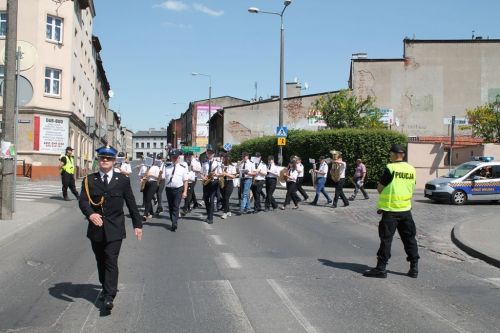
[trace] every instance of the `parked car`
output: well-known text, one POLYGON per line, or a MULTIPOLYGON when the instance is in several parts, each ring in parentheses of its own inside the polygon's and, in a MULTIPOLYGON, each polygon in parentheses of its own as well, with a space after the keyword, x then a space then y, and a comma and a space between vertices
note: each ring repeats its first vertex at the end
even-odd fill
POLYGON ((500 161, 494 161, 494 157, 473 157, 472 161, 464 163, 452 170, 447 175, 435 179, 426 183, 424 196, 432 200, 451 203, 457 205, 461 205, 468 201, 476 200, 479 201, 495 201, 500 200, 500 161))

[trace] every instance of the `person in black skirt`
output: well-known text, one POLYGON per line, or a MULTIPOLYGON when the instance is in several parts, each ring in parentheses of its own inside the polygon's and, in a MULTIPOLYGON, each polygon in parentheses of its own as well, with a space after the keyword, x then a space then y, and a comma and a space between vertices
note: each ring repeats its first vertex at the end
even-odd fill
POLYGON ((234 188, 234 180, 238 175, 235 163, 231 163, 230 157, 226 154, 223 158, 223 173, 222 175, 224 179, 224 186, 221 190, 222 196, 222 205, 223 213, 221 217, 223 219, 225 219, 232 216, 229 206, 229 202, 234 188))

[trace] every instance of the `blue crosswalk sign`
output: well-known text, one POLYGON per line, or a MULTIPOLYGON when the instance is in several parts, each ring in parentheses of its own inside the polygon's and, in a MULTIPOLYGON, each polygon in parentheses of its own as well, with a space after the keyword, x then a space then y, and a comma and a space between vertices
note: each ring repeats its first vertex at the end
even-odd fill
POLYGON ((288 130, 287 127, 277 127, 276 132, 276 136, 279 137, 284 137, 286 138, 288 134, 288 130))

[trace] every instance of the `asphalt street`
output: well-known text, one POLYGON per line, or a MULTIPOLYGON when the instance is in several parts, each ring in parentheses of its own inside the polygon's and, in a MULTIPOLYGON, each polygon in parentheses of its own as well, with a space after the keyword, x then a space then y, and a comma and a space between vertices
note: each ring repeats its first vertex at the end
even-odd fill
MULTIPOLYGON (((199 209, 181 220, 177 233, 170 232, 170 222, 164 214, 145 223, 143 241, 134 240, 130 221, 120 257, 120 291, 115 301, 115 307, 110 315, 100 310, 102 305, 97 299, 100 288, 90 242, 85 238, 86 224, 75 202, 55 201, 61 207, 41 222, 29 226, 11 238, 0 240, 0 332, 309 332, 500 332, 500 270, 468 256, 451 244, 449 233, 457 218, 493 215, 499 207, 490 205, 469 205, 461 207, 433 204, 419 196, 415 203, 414 214, 418 229, 421 260, 418 280, 407 277, 408 263, 399 238, 395 238, 387 279, 369 279, 360 274, 375 264, 375 254, 378 247, 377 225, 378 217, 375 212, 375 195, 369 200, 357 200, 348 207, 334 209, 330 207, 301 205, 300 209, 236 216, 223 220, 216 217, 213 225, 203 224, 204 210, 199 209)), ((232 204, 238 203, 234 193, 232 204)), ((137 191, 136 200, 142 201, 137 191)))

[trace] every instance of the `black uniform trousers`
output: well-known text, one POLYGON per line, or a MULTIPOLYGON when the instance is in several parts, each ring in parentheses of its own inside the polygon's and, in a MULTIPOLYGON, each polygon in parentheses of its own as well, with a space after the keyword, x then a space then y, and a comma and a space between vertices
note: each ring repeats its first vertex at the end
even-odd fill
POLYGON ((265 208, 267 209, 271 208, 276 209, 278 206, 274 197, 274 193, 276 188, 277 182, 277 178, 271 177, 267 177, 265 181, 266 185, 266 195, 265 208))
POLYGON ((304 181, 304 177, 298 177, 296 182, 297 190, 303 196, 304 200, 307 200, 309 197, 307 193, 305 191, 302 186, 304 181))
POLYGON ((286 185, 287 185, 287 191, 285 200, 284 205, 285 206, 289 205, 291 201, 293 201, 295 205, 296 206, 297 206, 299 202, 299 198, 296 192, 297 192, 297 190, 296 183, 294 182, 289 181, 286 185))
POLYGON ((207 219, 211 221, 213 220, 213 216, 215 208, 215 197, 217 193, 219 185, 219 184, 218 180, 214 180, 208 184, 203 186, 203 194, 205 206, 207 213, 207 219))
POLYGON ((258 212, 262 210, 261 203, 261 195, 262 191, 265 181, 263 180, 255 180, 251 188, 252 190, 253 195, 254 199, 254 211, 258 212))
POLYGON ((348 200, 343 191, 343 188, 345 184, 345 178, 341 178, 338 182, 334 182, 335 194, 334 193, 333 205, 336 206, 339 198, 340 197, 343 202, 345 206, 349 205, 349 204, 348 200))
POLYGON ((152 215, 154 214, 153 207, 153 197, 156 193, 158 187, 158 183, 154 180, 155 181, 148 181, 145 186, 144 191, 144 216, 152 215))
POLYGON ((169 215, 172 222, 172 226, 177 226, 177 223, 179 215, 179 210, 182 197, 183 188, 185 188, 183 186, 176 188, 166 186, 166 193, 168 204, 169 215))
POLYGON ((416 228, 412 216, 411 211, 397 212, 388 212, 384 211, 378 228, 380 240, 380 247, 377 253, 377 258, 384 264, 386 265, 391 256, 391 247, 394 234, 397 229, 403 243, 405 251, 407 255, 407 261, 414 262, 418 261, 419 257, 418 252, 418 248, 416 238, 416 228))
POLYGON ((192 184, 192 195, 193 209, 195 209, 199 207, 200 205, 198 203, 196 196, 195 188, 197 183, 197 179, 195 179, 195 180, 192 184))
POLYGON ((62 171, 61 175, 62 185, 62 189, 63 197, 67 199, 67 190, 69 187, 70 191, 75 195, 76 198, 80 197, 76 189, 75 182, 74 174, 70 174, 65 171, 62 171))
POLYGON ((162 200, 162 194, 165 187, 165 179, 161 179, 159 183, 158 182, 158 187, 156 193, 157 200, 158 202, 156 212, 159 213, 163 211, 162 200))
POLYGON ((121 249, 122 239, 110 242, 103 241, 101 242, 91 241, 91 245, 97 262, 99 280, 103 288, 103 295, 108 296, 115 297, 117 293, 118 277, 119 270, 118 269, 118 257, 121 249))
POLYGON ((190 211, 191 209, 191 201, 194 201, 195 205, 194 203, 193 208, 196 208, 196 198, 194 197, 195 193, 194 192, 194 188, 196 184, 196 182, 191 182, 193 183, 188 183, 187 195, 184 201, 183 211, 186 212, 190 211))
POLYGON ((228 179, 230 180, 225 180, 224 184, 224 188, 222 190, 222 194, 223 198, 222 203, 222 208, 224 213, 228 213, 230 211, 229 206, 229 204, 230 198, 234 189, 234 184, 232 179, 228 179))

